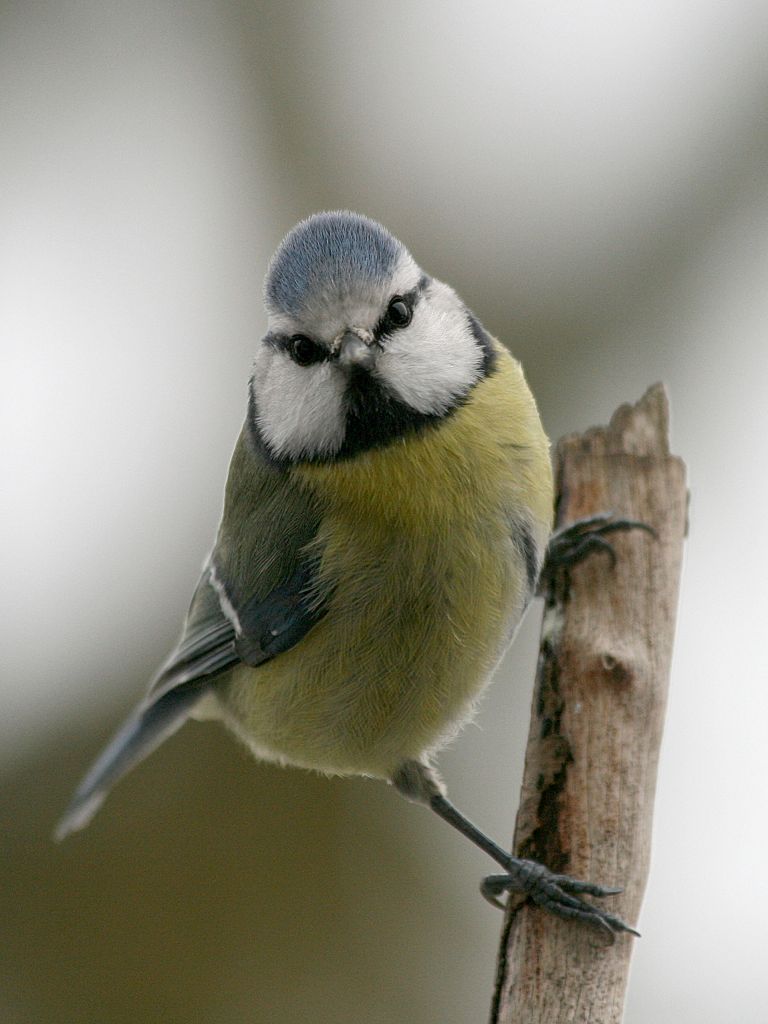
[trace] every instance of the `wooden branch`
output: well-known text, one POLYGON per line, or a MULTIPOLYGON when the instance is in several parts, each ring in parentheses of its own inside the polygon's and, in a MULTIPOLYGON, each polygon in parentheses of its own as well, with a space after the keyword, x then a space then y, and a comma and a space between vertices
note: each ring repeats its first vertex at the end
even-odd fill
MULTIPOLYGON (((557 447, 558 526, 605 510, 648 523, 658 532, 657 540, 641 529, 609 535, 618 559, 613 569, 606 554, 593 553, 552 582, 547 593, 522 792, 513 847, 519 856, 534 859, 554 870, 607 885, 624 886, 623 895, 609 899, 610 909, 635 925, 648 875, 653 802, 668 683, 687 508, 685 465, 668 451, 668 403, 662 385, 656 385, 635 405, 618 408, 609 426, 562 438, 557 447)), ((636 939, 624 934, 608 947, 591 928, 561 920, 518 898, 508 904, 502 936, 491 1024, 620 1024, 631 954, 636 939)))

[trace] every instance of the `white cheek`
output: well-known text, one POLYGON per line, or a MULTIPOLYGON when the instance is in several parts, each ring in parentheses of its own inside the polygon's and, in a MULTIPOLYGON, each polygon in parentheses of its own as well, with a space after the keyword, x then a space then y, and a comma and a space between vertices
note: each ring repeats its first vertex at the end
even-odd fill
POLYGON ((480 378, 483 355, 472 334, 466 310, 448 286, 438 285, 438 289, 446 289, 447 295, 436 289, 427 301, 422 301, 416 308, 410 327, 392 334, 386 341, 384 350, 377 363, 376 374, 400 399, 417 411, 429 414, 443 414, 480 378))
POLYGON ((337 369, 326 361, 306 367, 300 367, 285 353, 266 346, 258 353, 255 363, 253 385, 257 409, 258 425, 266 441, 275 454, 292 458, 332 454, 341 447, 344 437, 344 381, 337 369))

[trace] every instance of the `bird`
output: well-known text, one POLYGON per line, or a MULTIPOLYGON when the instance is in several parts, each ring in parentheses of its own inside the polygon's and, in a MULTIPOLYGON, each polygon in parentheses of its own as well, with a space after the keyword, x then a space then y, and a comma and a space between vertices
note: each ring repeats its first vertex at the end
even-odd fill
POLYGON ((244 422, 230 463, 220 527, 193 595, 178 644, 150 685, 149 691, 84 777, 55 833, 58 839, 87 825, 114 784, 190 718, 219 718, 260 759, 339 776, 366 776, 386 781, 405 797, 430 808, 503 866, 505 874, 487 878, 485 896, 520 890, 553 914, 587 922, 612 933, 634 929, 582 895, 601 897, 620 891, 554 874, 535 862, 514 858, 454 807, 435 766, 436 755, 470 718, 536 590, 553 530, 553 481, 547 436, 520 364, 485 328, 452 287, 423 271, 405 246, 377 221, 345 210, 313 214, 287 232, 268 266, 263 292, 268 328, 256 348, 244 422))

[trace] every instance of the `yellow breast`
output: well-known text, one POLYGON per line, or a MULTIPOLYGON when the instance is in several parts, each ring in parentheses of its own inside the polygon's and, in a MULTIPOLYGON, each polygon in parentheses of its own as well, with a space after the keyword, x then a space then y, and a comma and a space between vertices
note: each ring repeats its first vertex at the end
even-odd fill
POLYGON ((516 525, 524 522, 536 547, 543 549, 552 521, 552 485, 547 443, 535 406, 518 364, 500 348, 497 371, 477 385, 463 407, 432 428, 343 462, 296 467, 290 472, 315 495, 324 511, 320 530, 312 546, 320 558, 319 591, 330 594, 328 615, 293 649, 258 669, 238 668, 227 691, 227 704, 260 754, 332 772, 388 775, 403 761, 435 748, 454 732, 470 712, 529 596, 524 555, 514 536, 516 525))

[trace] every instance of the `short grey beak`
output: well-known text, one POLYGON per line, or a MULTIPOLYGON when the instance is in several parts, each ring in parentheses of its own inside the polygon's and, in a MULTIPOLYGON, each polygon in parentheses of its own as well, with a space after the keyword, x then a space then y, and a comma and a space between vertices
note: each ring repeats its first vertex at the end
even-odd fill
POLYGON ((351 331, 347 331, 343 336, 340 344, 338 357, 339 363, 343 368, 349 370, 356 368, 370 371, 376 363, 377 353, 374 347, 365 343, 360 337, 351 331))

